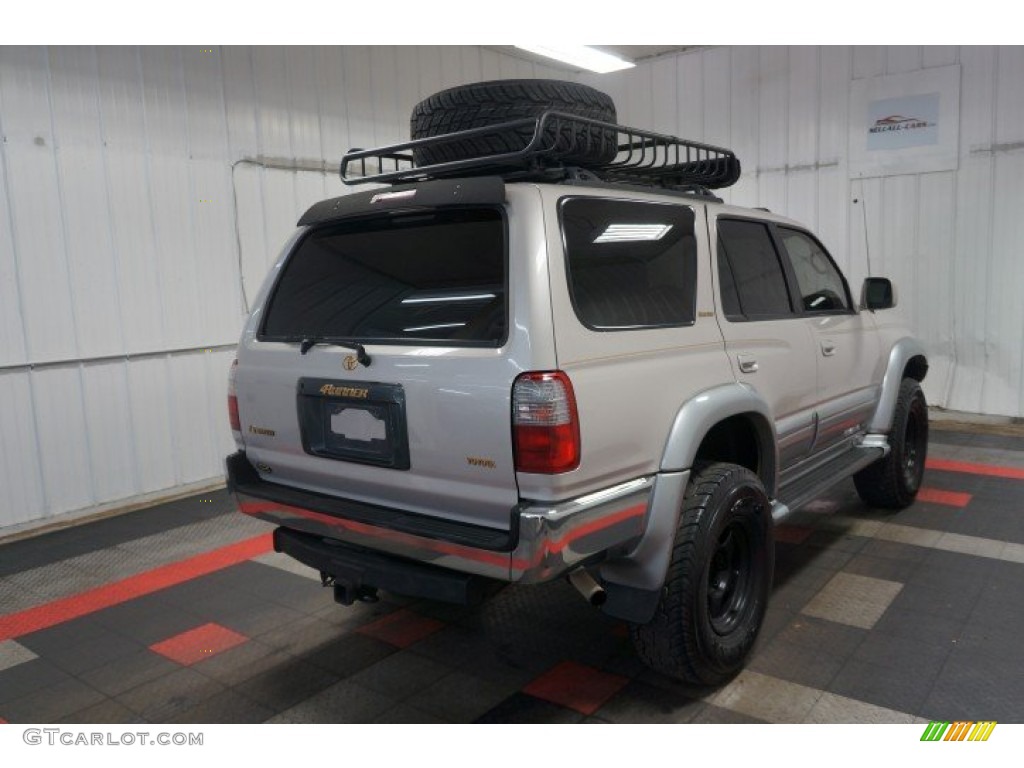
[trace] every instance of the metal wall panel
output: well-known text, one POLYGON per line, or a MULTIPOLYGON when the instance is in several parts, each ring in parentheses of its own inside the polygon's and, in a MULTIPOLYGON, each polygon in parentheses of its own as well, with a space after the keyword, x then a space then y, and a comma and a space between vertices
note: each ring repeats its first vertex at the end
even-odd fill
POLYGON ((1019 85, 1024 66, 1024 47, 860 46, 855 47, 740 47, 689 52, 648 61, 614 78, 586 77, 585 81, 609 92, 632 110, 645 103, 650 82, 657 129, 699 140, 715 141, 713 134, 725 129, 727 143, 740 157, 745 171, 738 185, 721 193, 726 200, 749 206, 764 206, 814 226, 858 292, 867 272, 890 275, 897 283, 900 300, 898 310, 929 348, 933 366, 924 388, 930 401, 955 410, 1024 416, 1024 304, 1018 298, 1024 280, 1024 219, 1018 213, 1024 206, 1024 90, 1019 85), (961 64, 960 159, 957 171, 851 180, 848 169, 849 93, 851 80, 952 64, 961 64), (677 99, 676 125, 666 124, 662 102, 677 99), (675 94, 667 73, 675 63, 675 94))
POLYGON ((731 146, 743 161, 744 177, 722 196, 740 204, 766 206, 815 226, 857 288, 870 265, 898 280, 903 311, 929 346, 934 360, 926 391, 931 402, 970 411, 1024 415, 1024 306, 1017 295, 1024 280, 1021 209, 1024 204, 1022 49, 934 47, 716 48, 651 59, 626 72, 587 77, 479 47, 0 48, 0 388, 0 527, 221 475, 221 458, 233 445, 222 415, 230 351, 243 317, 242 284, 253 295, 304 207, 315 199, 348 192, 335 173, 345 150, 405 138, 412 104, 442 87, 483 79, 533 77, 578 79, 612 94, 623 122, 731 146), (847 169, 848 92, 851 79, 951 64, 962 65, 960 168, 949 173, 850 181, 847 169), (43 367, 1 368, 31 362, 43 367))
POLYGON ((42 475, 35 408, 27 371, 0 372, 0 415, 2 426, 0 430, 0 516, 0 525, 9 525, 26 522, 44 516, 48 507, 42 475))
POLYGON ((223 412, 231 350, 244 318, 242 284, 251 298, 305 206, 320 199, 348 192, 336 174, 341 155, 351 147, 404 140, 413 103, 442 87, 489 77, 566 77, 560 71, 488 50, 465 46, 380 48, 172 47, 0 48, 0 316, 0 527, 217 477, 233 444, 223 412))
POLYGON ((94 492, 93 503, 100 504, 129 497, 140 492, 135 482, 138 475, 136 445, 137 437, 133 429, 130 409, 124 407, 129 399, 127 370, 124 361, 85 364, 81 370, 81 386, 86 428, 86 434, 94 492))

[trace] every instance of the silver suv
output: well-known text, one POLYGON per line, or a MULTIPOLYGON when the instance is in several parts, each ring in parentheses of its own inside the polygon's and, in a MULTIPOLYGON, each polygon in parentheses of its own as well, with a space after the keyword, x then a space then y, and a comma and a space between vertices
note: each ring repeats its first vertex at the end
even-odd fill
POLYGON ((500 81, 445 90, 416 107, 410 143, 347 153, 340 168, 346 182, 388 185, 322 202, 307 210, 261 289, 242 336, 230 379, 229 408, 238 451, 227 460, 228 482, 242 512, 275 523, 274 547, 317 570, 342 604, 375 599, 377 590, 462 603, 478 601, 492 582, 532 583, 567 577, 594 606, 629 623, 637 654, 653 668, 692 683, 718 685, 738 671, 757 637, 773 580, 773 521, 849 477, 870 505, 900 509, 912 502, 920 484, 927 446, 928 414, 920 385, 928 367, 923 349, 888 310, 896 303, 889 280, 869 277, 857 297, 821 242, 801 224, 768 212, 725 205, 710 191, 736 181, 740 165, 730 151, 618 125, 609 98, 584 86, 550 81, 500 81))

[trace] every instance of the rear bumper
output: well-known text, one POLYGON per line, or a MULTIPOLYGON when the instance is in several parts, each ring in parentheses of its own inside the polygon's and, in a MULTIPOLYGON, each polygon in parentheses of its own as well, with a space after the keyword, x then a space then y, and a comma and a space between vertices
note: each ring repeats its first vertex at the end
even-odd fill
POLYGON ((621 551, 636 543, 643 533, 655 476, 640 478, 565 502, 546 504, 524 502, 511 511, 512 530, 508 532, 457 523, 320 494, 264 481, 250 464, 242 451, 227 458, 227 484, 242 512, 286 528, 352 544, 418 562, 504 581, 529 583, 550 580, 605 551, 621 551))

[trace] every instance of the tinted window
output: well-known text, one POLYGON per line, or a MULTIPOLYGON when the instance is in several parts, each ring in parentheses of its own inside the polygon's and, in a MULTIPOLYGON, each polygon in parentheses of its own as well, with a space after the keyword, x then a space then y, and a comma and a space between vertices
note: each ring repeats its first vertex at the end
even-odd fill
POLYGON ((305 238, 287 262, 268 307, 262 338, 293 341, 310 336, 384 342, 441 342, 453 344, 500 344, 506 336, 505 227, 499 210, 461 210, 368 219, 316 230, 305 238))
POLYGON ((694 318, 696 258, 696 246, 693 232, 694 214, 688 207, 590 198, 575 198, 566 201, 560 210, 565 238, 569 286, 575 311, 583 324, 595 330, 613 330, 676 326, 692 323, 694 318))
POLYGON ((776 317, 793 313, 782 267, 767 226, 758 222, 718 219, 719 269, 723 306, 727 315, 750 319, 761 317, 776 317))
POLYGON ((847 311, 850 307, 844 282, 839 272, 827 254, 816 241, 803 232, 779 227, 778 231, 788 255, 798 284, 804 310, 813 312, 830 311, 847 311))

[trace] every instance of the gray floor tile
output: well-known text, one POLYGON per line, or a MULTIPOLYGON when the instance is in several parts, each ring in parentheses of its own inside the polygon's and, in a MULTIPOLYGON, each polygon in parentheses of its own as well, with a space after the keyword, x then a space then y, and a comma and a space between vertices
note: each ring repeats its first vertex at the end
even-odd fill
POLYGON ((904 586, 900 583, 842 572, 836 575, 801 611, 805 614, 869 630, 881 617, 904 586))
POLYGON ((5 640, 0 643, 0 672, 37 658, 37 654, 28 648, 14 640, 5 640))

